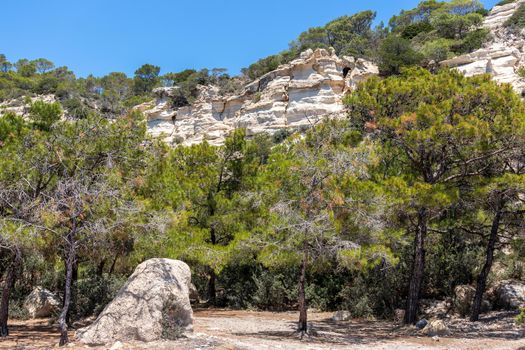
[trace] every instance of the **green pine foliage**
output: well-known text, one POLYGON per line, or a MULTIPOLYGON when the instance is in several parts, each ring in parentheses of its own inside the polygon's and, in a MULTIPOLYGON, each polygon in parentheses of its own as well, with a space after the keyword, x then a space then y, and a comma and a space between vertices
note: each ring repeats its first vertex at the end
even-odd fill
POLYGON ((525 26, 525 5, 521 4, 513 15, 505 22, 505 26, 506 26, 514 30, 520 30, 524 28, 525 26))
MULTIPOLYGON (((525 104, 508 85, 497 85, 487 75, 468 78, 453 70, 430 71, 419 67, 480 46, 487 34, 478 27, 484 12, 478 1, 456 0, 447 3, 429 0, 392 18, 388 32, 383 28, 371 29, 372 11, 339 18, 325 26, 305 31, 287 52, 259 62, 243 73, 253 79, 289 60, 305 48, 334 47, 337 53, 377 59, 384 77, 372 77, 344 98, 350 112, 344 120, 326 120, 300 135, 285 129, 273 135, 247 135, 244 129, 235 130, 220 147, 207 143, 173 148, 147 135, 144 117, 129 107, 152 99, 151 90, 160 85, 178 87, 172 106, 185 106, 193 101, 200 85, 215 84, 225 91, 235 91, 241 79, 231 77, 222 69, 185 71, 161 75, 159 66, 143 65, 132 79, 121 73, 77 79, 68 69, 43 59, 11 63, 0 54, 0 99, 26 96, 24 117, 0 111, 0 268, 3 282, 15 275, 13 284, 2 287, 10 290, 12 311, 23 318, 19 305, 37 284, 65 296, 70 287, 71 304, 59 316, 63 335, 67 313, 72 321, 100 312, 140 261, 153 257, 178 258, 190 264, 201 298, 209 305, 276 310, 300 309, 302 323, 310 306, 324 310, 349 310, 354 317, 390 317, 397 308, 408 308, 408 323, 418 311, 418 297, 444 300, 452 296, 456 285, 475 284, 482 296, 495 278, 492 268, 495 260, 506 266, 503 277, 521 279, 524 275, 525 245, 520 235, 523 225, 525 178, 525 104), (58 103, 30 102, 32 94, 56 94, 58 103), (95 101, 103 107, 93 109, 89 101, 95 101), (66 109, 72 118, 63 118, 66 109)), ((175 324, 165 324, 166 337, 179 334, 175 324)))

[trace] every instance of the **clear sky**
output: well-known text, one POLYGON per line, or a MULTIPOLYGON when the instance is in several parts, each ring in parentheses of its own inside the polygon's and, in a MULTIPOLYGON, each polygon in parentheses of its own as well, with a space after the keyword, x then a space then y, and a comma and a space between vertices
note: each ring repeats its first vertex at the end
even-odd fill
MULTIPOLYGON (((66 65, 79 76, 85 76, 91 73, 98 76, 114 71, 121 71, 131 75, 137 67, 144 63, 156 64, 162 68, 162 73, 190 68, 226 68, 233 74, 260 58, 286 49, 290 41, 307 28, 322 25, 337 17, 368 9, 377 11, 379 20, 387 20, 402 9, 412 9, 420 0, 196 0, 4 0, 0 8, 3 14, 0 24, 0 53, 4 53, 12 62, 22 57, 32 59, 43 57, 50 59, 58 65, 66 65)), ((498 0, 483 0, 485 7, 491 8, 498 0)))

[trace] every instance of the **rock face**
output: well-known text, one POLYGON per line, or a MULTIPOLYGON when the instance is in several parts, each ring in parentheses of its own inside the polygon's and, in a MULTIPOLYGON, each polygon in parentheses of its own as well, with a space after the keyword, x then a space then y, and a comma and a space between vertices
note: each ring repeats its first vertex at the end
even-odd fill
POLYGON ((469 314, 471 309, 472 304, 475 293, 475 287, 468 285, 459 285, 454 288, 454 294, 453 303, 454 309, 459 315, 463 317, 469 314))
POLYGON ((506 309, 517 309, 525 307, 525 283, 518 281, 514 281, 510 280, 500 282, 495 286, 494 291, 494 303, 496 307, 506 309))
MULTIPOLYGON (((454 290, 454 296, 452 300, 452 304, 454 311, 462 317, 468 316, 471 312, 471 309, 476 290, 474 286, 468 285, 457 285, 454 290)), ((489 300, 486 299, 488 294, 491 294, 486 291, 483 298, 481 306, 481 312, 487 312, 491 310, 492 306, 489 300)))
POLYGON ((108 344, 116 341, 133 340, 148 342, 171 337, 169 331, 179 332, 192 329, 193 315, 189 298, 189 290, 191 282, 191 273, 188 265, 180 261, 167 259, 150 259, 140 264, 113 300, 90 326, 77 331, 77 337, 80 342, 87 344, 108 344), (179 327, 177 329, 166 329, 167 325, 179 327))
MULTIPOLYGON (((29 105, 26 100, 26 97, 19 97, 19 98, 8 100, 0 103, 0 115, 9 113, 13 113, 22 116, 26 115, 29 111, 29 105)), ((55 95, 50 94, 48 95, 40 95, 30 98, 31 102, 40 101, 47 103, 53 103, 58 101, 55 95)))
POLYGON ((335 312, 332 318, 332 320, 337 322, 340 321, 348 321, 352 319, 352 316, 350 312, 348 311, 341 311, 341 310, 335 312))
POLYGON ((429 318, 446 318, 450 312, 452 308, 452 299, 448 298, 444 300, 432 300, 424 299, 420 301, 420 311, 425 317, 429 318))
POLYGON ((60 310, 61 303, 57 297, 53 293, 48 290, 41 287, 36 287, 26 298, 24 302, 24 307, 27 312, 31 318, 40 318, 49 317, 60 310))
POLYGON ((525 0, 517 0, 516 2, 494 7, 484 21, 484 27, 490 29, 492 38, 484 47, 469 54, 456 57, 452 59, 441 62, 441 65, 455 68, 469 76, 488 73, 492 75, 495 80, 501 83, 510 83, 516 91, 521 94, 525 88, 525 79, 519 75, 518 71, 520 67, 525 67, 525 31, 523 30, 519 33, 514 33, 504 26, 505 23, 514 13, 521 4, 525 3, 525 0))
POLYGON ((201 142, 205 139, 212 144, 218 145, 223 143, 226 135, 236 127, 245 127, 248 135, 264 132, 272 134, 281 129, 290 128, 297 129, 315 124, 325 117, 344 117, 344 107, 342 100, 345 93, 370 76, 378 73, 377 66, 366 60, 349 57, 338 58, 333 51, 319 49, 304 51, 299 58, 268 73, 246 86, 240 95, 232 96, 220 96, 216 87, 201 87, 197 101, 190 106, 174 109, 170 105, 170 98, 175 88, 162 88, 155 90, 158 99, 152 104, 143 104, 138 107, 148 117, 148 129, 153 136, 163 137, 170 143, 189 145, 201 142))
POLYGON ((431 320, 422 330, 421 332, 426 335, 431 336, 444 336, 450 334, 450 330, 446 324, 443 320, 431 320))

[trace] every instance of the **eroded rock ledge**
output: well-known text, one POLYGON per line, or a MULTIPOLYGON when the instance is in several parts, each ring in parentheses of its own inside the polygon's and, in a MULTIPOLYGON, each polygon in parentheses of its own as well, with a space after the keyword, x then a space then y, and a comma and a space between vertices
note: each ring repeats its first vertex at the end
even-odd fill
POLYGON ((467 76, 471 76, 481 74, 491 74, 495 80, 501 83, 508 83, 512 85, 516 92, 523 94, 525 87, 525 80, 519 73, 519 69, 525 65, 525 29, 517 33, 511 30, 505 26, 506 21, 510 18, 525 0, 520 0, 504 5, 494 7, 484 21, 484 27, 488 28, 491 32, 492 38, 484 47, 471 53, 456 57, 452 59, 441 62, 441 65, 456 68, 467 76))
POLYGON ((369 61, 347 57, 338 58, 333 51, 319 49, 304 51, 299 58, 270 72, 246 86, 240 95, 230 96, 220 96, 216 87, 201 87, 197 101, 190 106, 172 109, 170 99, 176 88, 160 88, 155 90, 156 101, 138 106, 148 118, 148 129, 153 136, 162 137, 171 143, 189 145, 201 142, 205 139, 212 144, 219 145, 223 143, 227 134, 237 127, 245 127, 248 135, 264 132, 272 134, 281 129, 290 128, 295 129, 315 124, 325 117, 337 118, 344 116, 343 96, 359 82, 379 72, 377 66, 369 61))

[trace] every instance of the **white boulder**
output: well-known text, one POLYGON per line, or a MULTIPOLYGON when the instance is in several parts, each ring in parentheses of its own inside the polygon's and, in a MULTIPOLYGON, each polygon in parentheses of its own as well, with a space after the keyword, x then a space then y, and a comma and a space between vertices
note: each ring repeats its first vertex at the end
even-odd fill
POLYGON ((518 281, 510 280, 499 282, 495 287, 493 292, 495 300, 494 301, 496 307, 506 309, 517 309, 525 307, 525 283, 518 281))
POLYGON ((146 342, 150 342, 163 339, 170 339, 173 335, 169 333, 179 333, 192 330, 193 318, 193 313, 190 305, 189 294, 191 282, 191 273, 188 265, 180 261, 168 259, 150 259, 138 265, 134 272, 111 303, 104 310, 90 326, 78 330, 76 336, 79 341, 86 344, 112 344, 117 341, 123 341, 136 340, 146 342))
POLYGON ((41 287, 36 287, 26 298, 23 305, 25 310, 26 310, 31 318, 42 318, 49 317, 59 311, 61 303, 54 293, 48 290, 41 287))

